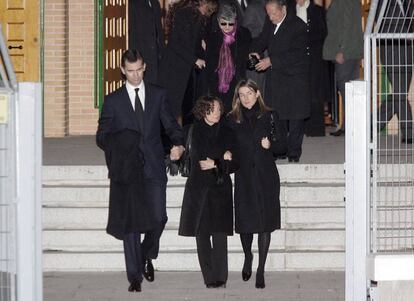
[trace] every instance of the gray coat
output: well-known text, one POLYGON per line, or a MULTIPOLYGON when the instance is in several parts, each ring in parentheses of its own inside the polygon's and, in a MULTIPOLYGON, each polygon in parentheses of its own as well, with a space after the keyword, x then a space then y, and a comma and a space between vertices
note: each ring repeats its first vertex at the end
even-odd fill
POLYGON ((361 5, 359 0, 333 0, 327 11, 326 17, 327 21, 328 34, 325 40, 323 51, 323 58, 326 60, 330 60, 334 61, 337 53, 342 52, 346 60, 353 59, 361 59, 363 56, 363 39, 361 19, 361 5))

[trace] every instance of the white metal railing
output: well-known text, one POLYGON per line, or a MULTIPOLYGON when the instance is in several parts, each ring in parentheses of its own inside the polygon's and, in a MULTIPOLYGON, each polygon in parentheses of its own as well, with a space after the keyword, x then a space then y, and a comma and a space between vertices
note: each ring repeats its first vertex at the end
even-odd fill
POLYGON ((5 64, 0 66, 0 208, 0 301, 42 301, 41 226, 41 144, 42 126, 41 83, 18 83, 8 54, 0 25, 0 47, 1 61, 5 64))
POLYGON ((414 0, 372 0, 364 38, 364 79, 366 84, 365 105, 359 103, 355 94, 355 83, 349 90, 350 94, 353 90, 354 96, 346 99, 348 104, 346 125, 352 127, 346 130, 347 154, 346 170, 347 174, 347 227, 346 300, 366 300, 368 294, 372 300, 377 300, 372 293, 376 291, 371 284, 378 281, 414 280, 414 150, 412 142, 414 137, 412 111, 413 100, 409 101, 408 93, 410 85, 414 85, 413 75, 414 55, 414 0), (366 118, 356 119, 348 114, 358 114, 358 109, 366 110, 366 118), (358 140, 361 136, 360 129, 368 134, 365 141, 358 140), (367 178, 367 184, 363 180, 361 169, 367 178), (363 158, 366 150, 368 155, 365 162, 363 158), (359 190, 366 187, 366 194, 359 190), (355 143, 361 144, 353 150, 355 143), (356 226, 363 232, 358 234, 356 226), (359 166, 355 160, 360 160, 359 166))
POLYGON ((16 91, 17 85, 15 76, 8 56, 2 34, 1 24, 0 26, 0 57, 4 65, 0 64, 0 300, 9 301, 13 301, 17 299, 16 288, 17 254, 17 215, 16 200, 17 196, 16 183, 16 121, 15 117, 16 91))

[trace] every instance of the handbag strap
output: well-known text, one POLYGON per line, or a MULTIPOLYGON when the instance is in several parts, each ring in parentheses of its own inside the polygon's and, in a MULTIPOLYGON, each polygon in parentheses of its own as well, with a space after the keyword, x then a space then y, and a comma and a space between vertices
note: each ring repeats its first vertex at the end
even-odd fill
POLYGON ((192 124, 189 129, 187 138, 185 147, 185 151, 188 151, 188 154, 191 150, 192 141, 193 125, 193 124, 192 124))

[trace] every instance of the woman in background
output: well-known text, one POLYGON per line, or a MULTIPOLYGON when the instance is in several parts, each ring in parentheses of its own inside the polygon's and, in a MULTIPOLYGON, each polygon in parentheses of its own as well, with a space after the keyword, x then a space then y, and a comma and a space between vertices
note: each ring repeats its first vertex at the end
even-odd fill
POLYGON ((246 78, 246 63, 248 59, 248 55, 251 39, 250 31, 238 24, 236 8, 232 5, 225 2, 219 6, 216 20, 212 22, 218 22, 218 27, 211 27, 213 28, 206 41, 206 73, 208 92, 213 95, 217 95, 224 103, 225 114, 231 110, 234 89, 237 83, 242 79, 246 78))
POLYGON ((202 42, 209 17, 214 13, 217 7, 217 0, 179 0, 170 7, 166 22, 168 34, 168 43, 166 48, 163 53, 160 63, 159 78, 159 84, 167 89, 170 103, 173 112, 179 122, 182 123, 182 108, 184 96, 188 85, 191 80, 194 68, 203 69, 206 65, 204 58, 204 50, 202 46, 202 42))

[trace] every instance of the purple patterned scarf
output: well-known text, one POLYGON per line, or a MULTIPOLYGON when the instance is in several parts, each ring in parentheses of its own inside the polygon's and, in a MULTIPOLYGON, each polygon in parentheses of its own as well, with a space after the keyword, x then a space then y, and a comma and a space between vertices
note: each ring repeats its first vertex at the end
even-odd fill
POLYGON ((235 69, 232 56, 231 51, 229 46, 235 42, 235 36, 237 28, 237 22, 235 24, 232 31, 228 33, 223 33, 223 42, 220 49, 218 65, 216 71, 218 74, 219 83, 218 84, 218 89, 220 93, 224 93, 228 92, 230 84, 235 74, 235 69))

